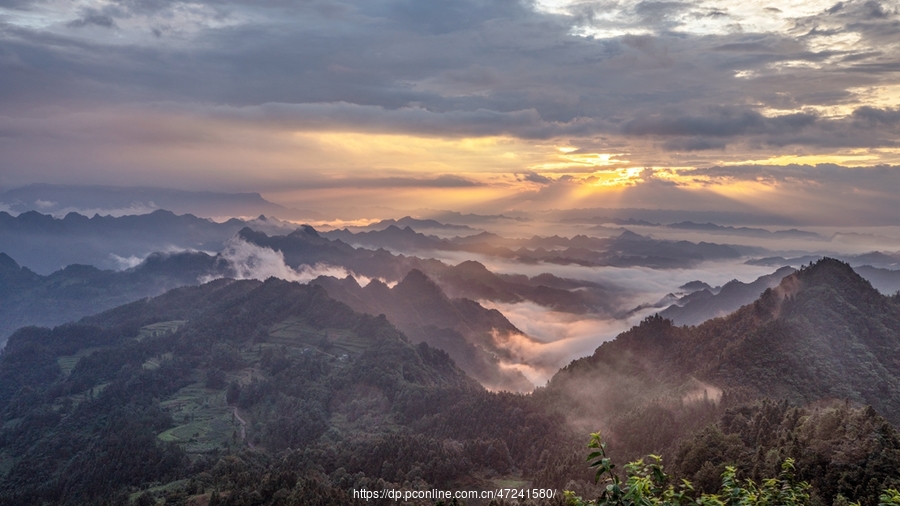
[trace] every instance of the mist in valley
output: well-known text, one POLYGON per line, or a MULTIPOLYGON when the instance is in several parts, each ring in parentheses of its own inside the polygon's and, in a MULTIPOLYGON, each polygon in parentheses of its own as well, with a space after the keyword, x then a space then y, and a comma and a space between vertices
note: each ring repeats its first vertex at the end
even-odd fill
MULTIPOLYGON (((511 240, 543 241, 539 235, 522 236, 523 231, 551 230, 565 241, 576 236, 614 238, 627 230, 664 244, 680 241, 746 245, 763 251, 729 260, 693 260, 689 267, 672 268, 593 266, 562 262, 524 262, 514 257, 450 249, 410 249, 402 244, 386 250, 397 258, 436 260, 450 267, 474 260, 496 275, 537 279, 544 275, 592 283, 603 288, 606 299, 605 307, 580 306, 580 310, 559 310, 538 299, 513 300, 506 298, 486 299, 447 284, 442 288, 473 299, 485 308, 498 311, 528 338, 498 334, 495 344, 507 354, 499 359, 499 367, 519 370, 535 386, 543 386, 558 369, 578 358, 590 355, 596 348, 644 319, 673 305, 684 305, 695 289, 685 288, 685 284, 700 281, 715 292, 729 282, 749 283, 781 267, 777 260, 759 265, 751 261, 755 258, 784 257, 784 265, 791 265, 789 259, 835 255, 855 255, 871 251, 866 247, 892 245, 897 227, 869 227, 855 236, 839 229, 811 228, 810 239, 799 240, 795 237, 753 239, 731 232, 706 233, 663 226, 628 225, 594 235, 582 226, 558 222, 542 224, 536 218, 485 218, 477 221, 463 220, 457 223, 399 217, 389 221, 360 218, 354 222, 320 223, 321 231, 348 229, 351 233, 386 229, 394 224, 418 224, 425 235, 446 240, 490 232, 484 239, 489 247, 494 236, 504 245, 511 240), (866 237, 870 242, 850 243, 849 238, 866 237), (352 223, 366 225, 346 228, 352 223)), ((373 275, 379 268, 368 266, 369 275, 360 274, 337 258, 329 262, 327 255, 314 262, 288 265, 284 252, 250 242, 232 232, 237 225, 277 236, 293 231, 301 224, 272 217, 246 221, 204 222, 209 234, 220 237, 218 248, 201 253, 216 259, 217 269, 189 274, 197 284, 223 278, 264 280, 272 277, 305 284, 321 276, 339 279, 351 277, 363 288, 376 278, 390 288, 400 282, 406 273, 395 269, 392 275, 373 275)), ((200 251, 172 244, 187 233, 180 221, 171 220, 144 233, 130 228, 128 234, 147 236, 131 246, 121 243, 122 227, 110 221, 105 230, 99 223, 86 235, 71 230, 44 249, 44 256, 82 260, 79 248, 71 248, 68 243, 89 244, 100 267, 113 267, 123 272, 138 269, 154 250, 139 250, 155 239, 163 255, 200 251), (105 241, 118 240, 115 251, 104 251, 105 241), (119 256, 123 252, 140 251, 128 256, 119 256)), ((889 266, 867 271, 877 285, 890 288, 895 285, 889 266)), ((28 230, 21 225, 8 227, 14 235, 50 234, 45 223, 44 229, 28 230)), ((755 299, 756 292, 729 306, 729 311, 755 299)), ((24 256, 22 266, 41 265, 42 259, 24 256)), ((367 250, 367 245, 350 243, 356 250, 367 250)), ((575 294, 587 288, 574 287, 566 289, 575 294)), ((754 235, 765 229, 752 227, 754 235)), ((890 260, 891 250, 884 249, 890 260)))
POLYGON ((376 493, 472 492, 439 504, 597 505, 619 492, 647 505, 744 502, 777 506, 900 506, 900 90, 896 0, 801 0, 779 3, 468 0, 417 1, 129 2, 6 0, 0 11, 0 504, 256 506, 435 506, 436 499, 395 500, 376 493))

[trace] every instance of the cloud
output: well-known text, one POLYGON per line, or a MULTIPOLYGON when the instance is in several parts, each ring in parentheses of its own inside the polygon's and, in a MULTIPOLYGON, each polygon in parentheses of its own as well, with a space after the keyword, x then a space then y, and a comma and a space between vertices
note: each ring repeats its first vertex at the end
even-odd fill
POLYGON ((148 214, 159 209, 153 202, 146 203, 140 202, 136 202, 127 207, 111 208, 85 208, 70 206, 55 210, 49 210, 53 206, 57 205, 56 203, 45 203, 53 205, 44 207, 53 216, 58 218, 63 217, 72 212, 90 217, 95 215, 119 217, 124 216, 148 214))
MULTIPOLYGON (((661 308, 647 307, 624 319, 604 319, 558 312, 530 302, 508 303, 480 301, 486 307, 498 310, 528 337, 513 335, 495 337, 495 341, 517 359, 504 362, 506 366, 520 370, 530 381, 541 386, 562 367, 575 359, 589 355, 604 342, 611 340, 648 316, 660 312, 661 308)), ((624 269, 607 268, 601 269, 578 268, 541 265, 540 268, 558 275, 565 273, 570 277, 585 276, 608 285, 614 283, 632 293, 636 303, 655 302, 689 280, 702 279, 718 287, 738 276, 747 283, 762 275, 771 273, 773 269, 764 267, 739 266, 732 263, 710 263, 701 268, 672 272, 638 268, 624 269)))
POLYGON ((789 130, 795 131, 813 124, 818 117, 814 114, 804 113, 790 114, 769 118, 753 110, 719 107, 703 115, 681 114, 669 114, 663 113, 635 118, 623 124, 622 129, 623 133, 631 135, 728 137, 749 134, 776 134, 789 130))
POLYGON ((895 221, 891 217, 900 213, 900 202, 894 197, 900 190, 900 166, 846 167, 833 164, 803 165, 796 164, 780 165, 761 164, 755 165, 718 166, 684 171, 683 176, 693 176, 698 184, 724 188, 735 183, 754 186, 760 191, 753 198, 761 205, 779 203, 782 213, 793 216, 798 222, 810 224, 827 225, 867 226, 890 225, 895 221))
MULTIPOLYGON (((71 3, 17 2, 6 14, 0 40, 0 150, 0 184, 7 186, 57 178, 94 182, 137 180, 144 184, 179 185, 189 179, 230 186, 319 184, 358 179, 358 188, 464 188, 480 178, 451 175, 485 158, 474 148, 451 160, 440 151, 415 162, 421 176, 391 180, 366 175, 371 168, 346 149, 322 155, 304 133, 346 133, 411 136, 417 139, 512 139, 520 143, 476 170, 547 175, 534 152, 559 146, 605 146, 618 156, 616 167, 699 167, 788 153, 818 154, 863 148, 875 163, 900 159, 893 150, 900 143, 894 87, 900 46, 896 38, 897 8, 889 2, 847 1, 837 10, 821 2, 798 2, 773 8, 751 2, 738 9, 713 0, 623 2, 607 0, 569 2, 452 0, 433 2, 394 0, 332 2, 123 0, 89 11, 71 3), (255 167, 254 173, 223 166, 255 167)), ((528 174, 525 182, 553 185, 528 174)), ((573 163, 557 172, 576 171, 573 163)))
POLYGON ((541 184, 548 184, 553 182, 554 180, 545 176, 544 176, 532 171, 530 171, 523 174, 517 176, 518 180, 523 181, 527 181, 536 183, 541 184))
POLYGON ((304 182, 301 187, 308 189, 313 188, 371 188, 375 189, 382 188, 468 188, 482 186, 480 182, 470 180, 460 176, 448 174, 431 177, 424 177, 420 178, 414 177, 350 178, 346 178, 331 180, 316 180, 304 182))
POLYGON ((83 17, 72 21, 66 24, 72 28, 81 28, 92 25, 104 28, 116 28, 117 26, 114 20, 110 16, 97 13, 88 13, 83 17))
POLYGON ((499 111, 482 108, 471 110, 436 111, 418 106, 408 106, 395 108, 338 102, 334 103, 299 104, 271 103, 237 109, 221 108, 209 112, 225 119, 278 122, 284 125, 307 130, 332 129, 346 129, 351 131, 381 133, 399 132, 438 136, 486 136, 509 135, 522 138, 543 139, 567 135, 584 135, 596 132, 605 128, 605 123, 582 117, 573 117, 563 121, 555 121, 543 118, 537 110, 532 108, 515 110, 499 111))
POLYGON ((123 257, 115 254, 110 254, 110 257, 117 266, 118 270, 122 270, 131 268, 135 267, 139 265, 143 262, 144 258, 133 255, 127 257, 123 257))
POLYGON ((530 302, 511 304, 481 301, 482 305, 491 309, 497 309, 530 338, 513 334, 506 336, 496 336, 495 341, 500 347, 509 351, 516 360, 505 361, 504 365, 521 371, 531 381, 539 386, 545 384, 559 369, 575 359, 589 355, 602 343, 611 339, 631 326, 630 320, 605 320, 551 311, 546 308, 530 302))
POLYGON ((887 125, 892 126, 900 124, 900 108, 877 108, 868 106, 864 106, 856 109, 853 113, 853 118, 869 126, 887 125))
MULTIPOLYGON (((295 269, 286 264, 282 252, 259 246, 245 241, 236 236, 227 241, 220 255, 228 264, 232 271, 234 279, 253 279, 264 280, 272 277, 302 283, 306 283, 320 276, 331 276, 341 279, 352 275, 363 287, 372 280, 368 277, 354 274, 344 268, 320 263, 311 266, 304 264, 295 269)), ((208 282, 215 278, 209 277, 201 279, 201 282, 208 282)))
POLYGON ((725 140, 721 139, 713 139, 705 137, 695 137, 679 137, 666 141, 662 146, 668 151, 692 151, 715 150, 720 150, 725 148, 727 144, 725 140))
POLYGON ((0 0, 0 7, 8 9, 13 9, 28 10, 34 2, 31 0, 0 0))

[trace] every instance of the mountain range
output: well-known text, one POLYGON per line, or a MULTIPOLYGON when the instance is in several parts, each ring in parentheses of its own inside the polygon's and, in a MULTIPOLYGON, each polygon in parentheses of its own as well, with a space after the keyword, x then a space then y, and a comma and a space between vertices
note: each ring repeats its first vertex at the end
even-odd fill
POLYGON ((60 216, 73 212, 90 215, 97 214, 118 216, 150 213, 155 210, 166 209, 178 214, 191 214, 204 217, 224 217, 257 216, 261 214, 273 215, 283 219, 316 219, 321 217, 317 212, 288 208, 264 199, 259 193, 231 193, 151 187, 128 187, 93 185, 32 184, 0 193, 0 205, 17 214, 33 211, 60 216))
POLYGON ((60 219, 31 210, 15 216, 0 211, 0 250, 24 263, 30 269, 42 274, 48 274, 72 264, 90 265, 107 269, 119 269, 134 266, 152 252, 199 251, 221 252, 225 242, 248 224, 259 230, 284 233, 294 230, 296 226, 262 216, 250 221, 231 219, 220 223, 188 214, 178 215, 166 210, 158 210, 145 214, 116 217, 96 215, 89 217, 73 212, 60 219))
POLYGON ((679 327, 661 316, 650 317, 631 330, 600 346, 593 355, 573 362, 552 379, 546 390, 559 398, 567 397, 596 413, 623 411, 629 402, 627 392, 639 389, 642 398, 670 395, 683 399, 704 391, 710 397, 729 389, 739 389, 749 396, 785 399, 800 405, 824 399, 844 399, 872 406, 894 423, 900 423, 900 299, 882 295, 848 265, 833 259, 824 259, 783 278, 777 286, 765 290, 757 300, 724 317, 712 319, 693 327, 679 327), (593 383, 606 387, 587 392, 582 385, 593 383))
POLYGON ((327 232, 322 235, 350 244, 411 252, 426 251, 462 251, 500 257, 533 264, 540 262, 589 266, 645 266, 653 268, 675 268, 691 266, 706 260, 734 259, 746 255, 757 255, 766 251, 762 248, 701 242, 659 240, 639 235, 626 229, 620 230, 620 234, 611 238, 601 238, 578 235, 571 238, 557 236, 547 237, 535 236, 529 239, 509 239, 487 232, 466 236, 446 239, 417 232, 408 226, 402 228, 391 224, 386 229, 355 232, 346 229, 327 232))
POLYGON ((788 267, 783 267, 771 274, 759 277, 755 281, 748 283, 733 280, 716 289, 715 293, 707 286, 700 290, 694 291, 680 298, 677 303, 671 305, 658 314, 673 321, 677 325, 696 325, 712 318, 726 316, 741 307, 752 302, 763 292, 778 285, 784 277, 793 273, 795 269, 788 267))
POLYGON ((707 489, 727 462, 741 461, 760 477, 769 474, 782 455, 796 455, 800 477, 814 483, 815 499, 827 505, 840 495, 872 501, 900 467, 900 437, 890 424, 900 422, 900 298, 881 294, 843 262, 827 258, 789 275, 731 315, 680 328, 658 314, 601 346, 591 356, 573 361, 531 396, 488 392, 446 353, 428 344, 453 341, 502 355, 495 335, 516 330, 502 315, 466 300, 449 298, 423 271, 412 271, 393 288, 374 280, 363 288, 352 279, 321 277, 307 285, 272 278, 266 281, 221 279, 140 300, 55 328, 26 327, 12 334, 0 360, 0 500, 10 503, 80 504, 116 500, 161 500, 278 502, 279 498, 302 502, 318 496, 322 504, 351 504, 350 488, 459 487, 490 488, 502 483, 593 490, 579 451, 586 430, 604 429, 614 454, 622 456, 661 451, 674 458, 675 469, 707 489), (767 437, 777 425, 783 438, 767 437), (393 324, 410 330, 412 340, 393 324))
POLYGON ((459 366, 482 384, 494 389, 529 393, 535 386, 518 371, 502 367, 501 359, 511 362, 508 349, 503 346, 503 342, 510 339, 513 333, 517 339, 532 341, 504 317, 499 311, 486 309, 473 300, 462 298, 450 299, 437 284, 420 271, 414 269, 392 289, 376 279, 362 288, 351 276, 341 280, 331 277, 320 277, 310 282, 324 287, 330 296, 345 303, 357 311, 374 315, 383 314, 414 342, 423 342, 446 351, 459 366))
POLYGON ((199 252, 150 255, 138 266, 123 271, 101 270, 91 266, 74 264, 45 276, 40 275, 18 264, 14 259, 4 253, 0 253, 0 347, 14 330, 24 326, 56 326, 142 298, 159 295, 176 287, 198 284, 200 276, 217 277, 233 273, 226 264, 215 257, 199 252))
POLYGON ((493 341, 498 331, 517 332, 505 318, 470 301, 449 298, 424 272, 412 271, 392 289, 376 280, 361 288, 354 280, 322 277, 307 285, 279 280, 217 280, 143 299, 55 328, 26 327, 12 334, 0 360, 0 500, 10 503, 84 504, 131 496, 133 500, 255 501, 274 505, 280 498, 303 502, 318 496, 322 504, 351 504, 350 488, 459 487, 491 488, 510 482, 593 491, 578 449, 587 430, 605 429, 614 454, 625 456, 661 450, 674 458, 675 468, 704 487, 713 486, 720 467, 738 459, 762 477, 778 464, 766 455, 797 455, 800 476, 817 484, 814 493, 824 504, 841 495, 871 500, 900 467, 900 437, 892 427, 900 406, 900 299, 881 294, 842 262, 827 258, 784 277, 778 285, 730 315, 687 328, 655 315, 559 371, 546 386, 527 396, 489 392, 458 367, 450 355, 428 344, 446 338, 500 354, 493 341), (841 452, 821 445, 856 433, 841 452), (792 439, 765 438, 775 424, 792 439), (360 314, 335 296, 374 314, 360 314), (861 479, 875 488, 854 489, 861 479), (412 341, 392 323, 410 330, 412 341))
POLYGON ((338 503, 353 503, 337 478, 348 473, 360 488, 400 487, 409 482, 493 488, 491 477, 533 472, 543 456, 566 440, 567 433, 556 417, 529 404, 526 397, 488 392, 457 367, 446 353, 424 344, 414 345, 382 316, 363 315, 330 298, 322 287, 270 279, 265 282, 221 279, 199 286, 176 289, 156 298, 134 302, 51 330, 29 326, 12 335, 0 360, 0 502, 82 504, 115 500, 123 494, 177 493, 209 500, 221 491, 234 500, 264 493, 270 501, 277 492, 306 503, 311 485, 338 503), (154 493, 147 484, 172 484, 154 493))
POLYGON ((286 264, 295 269, 303 265, 327 264, 341 266, 357 274, 376 279, 401 280, 413 269, 421 271, 437 282, 450 297, 505 302, 531 301, 560 311, 611 315, 617 310, 622 295, 618 289, 587 281, 562 278, 547 273, 531 277, 520 275, 496 275, 476 261, 464 261, 454 267, 440 261, 392 253, 384 249, 355 248, 340 239, 330 239, 309 226, 304 226, 285 236, 271 236, 245 227, 236 235, 245 242, 282 253, 286 264))

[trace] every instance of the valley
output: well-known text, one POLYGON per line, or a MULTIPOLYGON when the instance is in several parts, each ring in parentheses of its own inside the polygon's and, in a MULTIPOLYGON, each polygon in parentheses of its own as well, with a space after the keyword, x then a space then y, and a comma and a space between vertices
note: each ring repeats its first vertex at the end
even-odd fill
POLYGON ((678 1, 560 0, 0 0, 0 506, 900 506, 900 0, 678 1))
MULTIPOLYGON (((9 337, 0 359, 0 499, 6 502, 71 504, 148 501, 200 504, 278 503, 277 497, 320 497, 324 504, 352 504, 354 489, 540 487, 594 497, 598 492, 582 457, 587 435, 600 429, 617 461, 662 453, 675 473, 712 494, 727 464, 739 464, 756 481, 776 474, 783 458, 794 458, 816 504, 830 504, 840 495, 874 506, 878 490, 897 486, 900 440, 893 427, 900 404, 900 300, 873 287, 892 287, 891 255, 880 255, 887 267, 857 266, 832 258, 778 268, 751 265, 759 250, 646 238, 626 230, 605 238, 552 236, 515 240, 481 232, 469 239, 426 236, 408 228, 413 225, 452 234, 474 228, 410 219, 372 225, 360 235, 345 228, 323 233, 307 225, 284 232, 285 223, 272 219, 261 231, 236 222, 223 228, 218 251, 157 252, 120 271, 76 265, 43 276, 4 254, 0 259, 0 307, 9 337), (852 477, 839 462, 851 453, 858 462, 880 462, 852 477), (728 268, 745 269, 744 281, 726 278, 728 268), (766 439, 761 432, 774 425, 782 436, 766 439), (860 480, 878 486, 860 490, 860 480)), ((155 213, 164 236, 177 237, 188 218, 155 213)), ((121 225, 112 217, 95 233, 115 236, 121 225)), ((747 230, 711 229, 716 233, 749 234, 747 230)), ((67 255, 64 239, 54 255, 67 255)), ((48 217, 39 226, 67 221, 48 217)))

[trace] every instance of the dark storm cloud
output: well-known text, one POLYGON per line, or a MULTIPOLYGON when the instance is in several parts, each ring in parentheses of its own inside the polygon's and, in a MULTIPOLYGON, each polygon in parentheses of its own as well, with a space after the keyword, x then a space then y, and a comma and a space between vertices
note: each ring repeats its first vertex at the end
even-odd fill
POLYGON ((211 119, 240 124, 247 124, 260 128, 286 128, 299 131, 341 130, 352 124, 352 131, 374 133, 408 132, 421 136, 456 137, 507 135, 529 139, 545 139, 568 135, 574 136, 587 135, 608 128, 608 124, 585 118, 576 118, 566 123, 547 121, 534 109, 503 112, 483 109, 440 112, 418 107, 387 108, 378 106, 367 106, 339 101, 339 103, 293 104, 277 103, 243 107, 193 107, 169 106, 161 110, 172 112, 180 111, 211 119))
POLYGON ((900 109, 882 109, 867 106, 856 109, 853 114, 853 117, 865 123, 873 126, 882 125, 895 125, 900 124, 900 109))
POLYGON ((796 20, 796 27, 801 30, 806 29, 810 31, 830 29, 839 33, 855 32, 863 35, 864 39, 889 41, 896 43, 896 32, 898 25, 898 7, 889 3, 869 0, 867 1, 856 1, 840 2, 830 9, 815 15, 796 20))
POLYGON ((797 113, 768 118, 753 110, 730 108, 717 108, 703 115, 679 114, 660 114, 636 118, 623 124, 622 131, 627 134, 635 135, 731 137, 740 135, 765 133, 776 134, 789 130, 794 131, 813 124, 817 118, 814 114, 797 113))
POLYGON ((649 137, 666 141, 661 146, 668 151, 694 151, 720 149, 737 142, 766 146, 779 146, 801 145, 831 148, 863 148, 894 147, 900 144, 900 109, 864 106, 855 109, 849 117, 837 119, 827 119, 813 112, 790 113, 772 117, 765 116, 754 110, 735 108, 710 108, 701 115, 695 115, 679 111, 666 111, 651 115, 637 117, 622 124, 621 131, 627 135, 649 137))
POLYGON ((692 137, 682 138, 678 137, 667 141, 663 144, 663 148, 668 151, 686 152, 723 149, 728 145, 724 140, 716 138, 711 139, 706 137, 692 137))
POLYGON ((869 106, 864 106, 854 110, 850 117, 827 122, 819 121, 812 128, 800 129, 789 129, 780 136, 770 136, 766 138, 766 142, 772 145, 804 144, 812 146, 841 147, 895 147, 900 145, 900 110, 893 108, 877 108, 869 106))
POLYGON ((872 63, 853 65, 849 70, 851 71, 878 74, 900 72, 900 62, 888 62, 884 63, 872 63))
POLYGON ((886 8, 881 2, 870 0, 864 3, 862 7, 863 12, 866 14, 865 19, 886 19, 896 12, 896 9, 892 9, 886 8))

